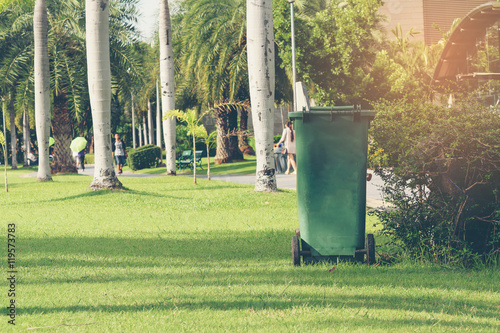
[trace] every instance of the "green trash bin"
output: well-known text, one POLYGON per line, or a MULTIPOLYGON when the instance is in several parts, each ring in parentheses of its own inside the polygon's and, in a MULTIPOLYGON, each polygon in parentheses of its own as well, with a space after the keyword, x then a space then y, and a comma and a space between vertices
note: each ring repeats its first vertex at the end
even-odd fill
POLYGON ((374 262, 374 235, 368 235, 365 243, 366 189, 368 130, 370 121, 375 115, 374 111, 364 111, 354 107, 311 107, 309 111, 293 112, 288 115, 293 122, 296 135, 297 165, 297 188, 300 235, 293 237, 292 242, 293 261, 295 265, 300 265, 300 256, 306 262, 316 262, 326 260, 334 261, 344 257, 351 257, 361 261, 366 254, 368 263, 374 262))

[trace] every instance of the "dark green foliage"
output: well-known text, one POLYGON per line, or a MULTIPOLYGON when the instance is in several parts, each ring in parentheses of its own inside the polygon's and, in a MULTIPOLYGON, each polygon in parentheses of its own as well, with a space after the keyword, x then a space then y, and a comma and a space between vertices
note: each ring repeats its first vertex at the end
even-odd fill
POLYGON ((128 153, 127 163, 132 170, 138 170, 148 168, 155 167, 159 164, 160 150, 159 146, 153 145, 147 145, 134 149, 130 149, 128 153))
POLYGON ((192 149, 192 146, 190 138, 187 133, 188 133, 188 130, 186 126, 182 124, 177 124, 176 129, 176 155, 177 157, 181 155, 182 151, 192 149))
MULTIPOLYGON (((297 8, 295 20, 296 32, 296 42, 297 80, 305 82, 310 88, 308 94, 320 104, 333 105, 346 105, 363 103, 363 89, 361 83, 371 68, 376 52, 380 46, 375 33, 379 26, 378 8, 382 5, 382 0, 349 0, 344 2, 330 1, 323 3, 314 0, 304 8, 297 8)), ((291 53, 289 19, 290 15, 289 2, 284 1, 276 3, 274 13, 276 33, 276 42, 280 47, 278 55, 282 60, 281 65, 285 68, 291 68, 291 53)))
POLYGON ((468 263, 475 255, 500 254, 500 112, 468 99, 464 99, 452 107, 438 106, 421 102, 408 102, 404 101, 379 103, 375 108, 379 111, 373 123, 372 132, 375 148, 385 150, 394 169, 380 169, 376 171, 385 181, 384 192, 386 199, 394 205, 393 209, 379 210, 376 214, 380 219, 386 233, 402 244, 407 252, 417 257, 432 258, 439 262, 453 262, 468 263))

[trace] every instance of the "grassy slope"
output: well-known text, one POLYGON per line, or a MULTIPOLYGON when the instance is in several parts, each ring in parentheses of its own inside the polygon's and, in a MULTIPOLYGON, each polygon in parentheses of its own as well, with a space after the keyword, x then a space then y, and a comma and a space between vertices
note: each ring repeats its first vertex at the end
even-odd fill
MULTIPOLYGON (((471 271, 447 269, 429 265, 401 264, 385 267, 340 264, 329 274, 330 264, 294 268, 291 263, 290 238, 298 224, 294 191, 284 191, 276 194, 254 193, 251 186, 201 180, 196 187, 189 177, 121 178, 129 190, 120 192, 92 192, 88 190, 89 176, 56 176, 52 183, 38 183, 32 178, 18 178, 22 171, 10 172, 10 193, 0 193, 0 214, 5 232, 8 223, 16 222, 18 266, 17 297, 18 307, 17 330, 25 332, 26 328, 62 324, 91 324, 64 328, 69 331, 102 332, 223 331, 325 331, 474 331, 496 332, 500 330, 500 274, 498 270, 471 271)), ((3 332, 9 330, 5 316, 0 324, 3 332)), ((0 290, 6 293, 7 281, 2 278, 0 290)))

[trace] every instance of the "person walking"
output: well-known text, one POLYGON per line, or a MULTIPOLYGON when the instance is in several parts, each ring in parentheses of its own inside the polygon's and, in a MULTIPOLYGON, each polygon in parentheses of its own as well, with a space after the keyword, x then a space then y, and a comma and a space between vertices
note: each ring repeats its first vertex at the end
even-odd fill
POLYGON ((114 134, 115 140, 113 143, 112 148, 112 153, 116 161, 118 174, 121 175, 123 166, 125 164, 126 150, 125 144, 120 138, 119 134, 114 134))
POLYGON ((80 159, 79 158, 79 153, 74 151, 72 151, 72 156, 78 170, 79 166, 80 159))
POLYGON ((278 145, 284 142, 285 144, 286 153, 288 157, 286 175, 290 174, 290 167, 293 167, 294 170, 292 174, 296 174, 297 167, 295 160, 296 150, 295 133, 293 129, 292 121, 287 121, 280 140, 278 143, 278 145))
MULTIPOLYGON (((78 160, 80 166, 81 166, 83 172, 85 169, 85 148, 78 152, 77 156, 77 160, 78 160)), ((78 165, 77 163, 77 167, 78 169, 78 165)))

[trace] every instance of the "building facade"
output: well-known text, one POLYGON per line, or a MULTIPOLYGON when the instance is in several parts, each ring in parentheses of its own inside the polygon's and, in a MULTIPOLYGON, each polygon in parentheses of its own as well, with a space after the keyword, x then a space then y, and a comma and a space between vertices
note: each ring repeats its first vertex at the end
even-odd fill
POLYGON ((399 23, 405 35, 412 27, 414 31, 419 31, 421 34, 415 35, 415 39, 424 41, 427 45, 436 44, 442 37, 441 32, 433 26, 437 25, 443 32, 447 32, 451 27, 454 20, 463 17, 475 8, 490 1, 480 0, 385 0, 385 4, 379 11, 388 19, 384 24, 386 28, 388 36, 392 39, 391 29, 395 28, 399 23))

